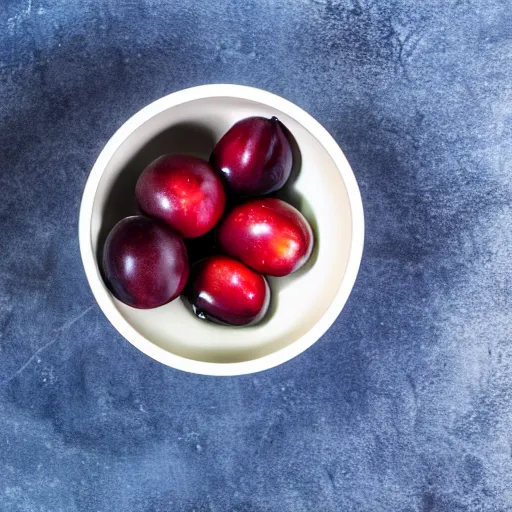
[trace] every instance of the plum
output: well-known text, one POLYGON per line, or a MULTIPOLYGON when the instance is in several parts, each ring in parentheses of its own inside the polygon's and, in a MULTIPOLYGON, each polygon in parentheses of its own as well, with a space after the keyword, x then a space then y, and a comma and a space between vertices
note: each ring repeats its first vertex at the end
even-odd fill
POLYGON ((210 158, 210 162, 215 171, 222 175, 232 193, 243 196, 255 196, 264 195, 278 190, 283 187, 291 174, 293 159, 291 146, 277 117, 269 119, 262 117, 249 117, 238 122, 229 129, 219 141, 215 147, 210 158))
POLYGON ((136 197, 141 210, 149 215, 160 219, 164 221, 186 238, 192 238, 202 236, 213 228, 223 215, 226 201, 226 197, 222 181, 212 169, 208 162, 196 157, 187 155, 164 155, 152 162, 141 174, 136 185, 136 197))
POLYGON ((103 252, 103 272, 106 283, 116 298, 130 306, 141 309, 155 308, 169 302, 178 296, 186 284, 189 273, 189 267, 185 245, 181 237, 166 224, 158 220, 139 215, 125 218, 116 224, 107 237, 103 252))
POLYGON ((262 319, 267 312, 270 300, 270 289, 264 277, 249 268, 240 262, 224 255, 215 255, 198 262, 192 269, 189 284, 186 289, 185 296, 198 318, 214 321, 213 322, 238 326, 255 324, 262 319))
POLYGON ((310 257, 314 242, 313 232, 307 221, 299 211, 284 201, 274 198, 253 199, 235 207, 227 215, 219 227, 218 238, 218 243, 221 250, 231 256, 239 260, 260 273, 278 277, 285 276, 296 271, 304 265, 310 257))

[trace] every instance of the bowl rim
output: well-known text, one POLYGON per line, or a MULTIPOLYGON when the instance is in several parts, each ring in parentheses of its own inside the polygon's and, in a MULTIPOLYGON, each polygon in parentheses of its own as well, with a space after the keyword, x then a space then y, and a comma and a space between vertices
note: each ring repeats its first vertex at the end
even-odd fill
POLYGON ((81 257, 88 282, 96 301, 105 315, 118 332, 133 345, 148 356, 164 364, 183 371, 204 375, 229 376, 248 374, 269 369, 288 361, 300 354, 323 336, 341 312, 351 292, 357 276, 362 256, 364 240, 364 216, 360 192, 350 165, 341 149, 326 129, 308 113, 288 100, 273 93, 254 87, 230 84, 208 84, 180 90, 156 100, 133 115, 117 130, 104 147, 93 166, 85 185, 79 213, 79 241, 81 257), (93 205, 98 187, 104 171, 114 154, 125 140, 144 123, 165 110, 187 102, 214 97, 230 97, 258 102, 281 111, 299 123, 314 136, 330 155, 342 177, 347 191, 352 218, 352 238, 346 270, 338 290, 332 302, 320 319, 308 332, 285 347, 257 359, 230 363, 223 363, 193 360, 172 353, 148 340, 129 323, 115 306, 101 278, 93 249, 91 235, 93 205))

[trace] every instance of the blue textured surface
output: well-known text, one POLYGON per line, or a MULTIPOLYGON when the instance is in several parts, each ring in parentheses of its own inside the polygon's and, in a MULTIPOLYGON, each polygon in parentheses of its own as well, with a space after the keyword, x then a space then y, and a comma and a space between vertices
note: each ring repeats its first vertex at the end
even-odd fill
POLYGON ((262 512, 271 511, 414 512, 511 511, 512 501, 511 188, 512 142, 512 2, 495 0, 300 0, 225 1, 1 0, 0 11, 0 506, 1 512, 213 511, 262 512), (365 254, 359 278, 343 313, 325 337, 304 354, 284 366, 257 375, 223 379, 188 375, 153 362, 119 337, 96 306, 82 272, 77 239, 77 210, 87 174, 103 145, 122 122, 150 101, 183 87, 212 82, 250 84, 281 94, 308 110, 334 135, 353 165, 363 195, 367 226, 365 254))

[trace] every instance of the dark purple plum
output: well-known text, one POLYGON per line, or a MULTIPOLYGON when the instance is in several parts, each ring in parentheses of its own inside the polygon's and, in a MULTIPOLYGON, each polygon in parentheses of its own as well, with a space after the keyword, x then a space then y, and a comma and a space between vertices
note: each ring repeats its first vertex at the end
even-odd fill
POLYGON ((130 216, 118 222, 110 232, 105 243, 103 255, 103 268, 105 281, 116 298, 126 304, 139 309, 155 308, 169 302, 178 296, 186 284, 189 273, 189 266, 186 249, 182 237, 164 223, 158 220, 143 216, 130 216))
POLYGON ((289 142, 278 119, 274 116, 270 119, 259 117, 249 117, 238 122, 230 128, 219 141, 215 147, 210 158, 210 162, 215 171, 222 175, 229 188, 235 195, 246 196, 256 196, 268 194, 281 189, 290 176, 293 161, 292 150, 289 142))

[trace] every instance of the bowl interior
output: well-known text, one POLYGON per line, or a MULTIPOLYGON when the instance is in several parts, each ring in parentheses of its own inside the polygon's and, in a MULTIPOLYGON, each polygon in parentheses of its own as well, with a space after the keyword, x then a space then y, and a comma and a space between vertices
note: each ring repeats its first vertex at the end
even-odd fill
POLYGON ((203 322, 193 316, 180 299, 154 310, 137 310, 123 304, 112 297, 109 298, 125 320, 149 342, 173 354, 196 361, 228 363, 250 361, 275 352, 291 344, 312 329, 328 309, 340 287, 348 261, 352 237, 352 222, 349 198, 342 176, 325 148, 304 126, 283 112, 251 100, 226 97, 213 97, 194 100, 164 110, 141 125, 121 144, 105 167, 94 198, 91 221, 91 244, 98 264, 106 236, 115 223, 124 217, 138 212, 134 194, 135 184, 139 175, 147 164, 164 153, 186 153, 208 158, 216 142, 235 122, 245 117, 257 115, 268 117, 277 115, 294 137, 295 166, 291 179, 279 196, 298 208, 311 223, 315 236, 315 249, 309 263, 298 272, 287 277, 269 279, 273 294, 270 311, 266 319, 255 327, 233 328, 203 322))

